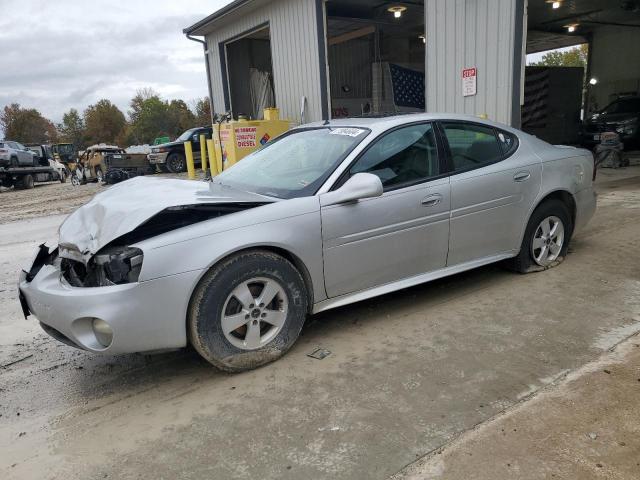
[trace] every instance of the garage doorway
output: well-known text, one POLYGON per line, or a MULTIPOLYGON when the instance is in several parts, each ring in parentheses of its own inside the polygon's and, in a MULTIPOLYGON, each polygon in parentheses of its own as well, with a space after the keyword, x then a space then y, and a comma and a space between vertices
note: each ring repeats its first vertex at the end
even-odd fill
POLYGON ((420 112, 425 110, 425 46, 424 0, 393 2, 362 0, 331 0, 326 2, 328 74, 332 118, 393 114, 407 112, 420 112))
POLYGON ((528 0, 527 33, 526 51, 528 64, 539 62, 550 50, 555 52, 558 62, 548 55, 543 66, 525 67, 522 115, 522 129, 552 143, 575 144, 594 149, 600 142, 603 131, 619 134, 626 150, 640 148, 640 49, 636 48, 640 41, 640 0, 560 0, 556 1, 528 0), (580 65, 568 65, 574 57, 560 57, 569 50, 582 50, 584 58, 580 65))
POLYGON ((244 35, 231 41, 226 42, 224 46, 226 63, 229 107, 234 118, 245 117, 249 119, 263 119, 264 108, 275 107, 275 99, 271 50, 270 33, 269 27, 265 26, 244 35))

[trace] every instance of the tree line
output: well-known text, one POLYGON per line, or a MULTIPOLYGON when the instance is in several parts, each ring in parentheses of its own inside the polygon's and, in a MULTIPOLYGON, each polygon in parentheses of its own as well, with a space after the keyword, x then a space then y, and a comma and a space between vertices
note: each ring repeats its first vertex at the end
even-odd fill
POLYGON ((107 99, 102 99, 87 108, 81 113, 73 107, 63 115, 62 122, 56 125, 34 108, 23 108, 16 103, 5 106, 0 115, 0 124, 5 138, 24 143, 72 143, 79 149, 98 143, 114 144, 122 147, 141 144, 151 144, 156 137, 168 136, 173 139, 186 130, 193 127, 211 124, 209 98, 196 99, 190 107, 182 100, 174 99, 169 101, 161 98, 153 89, 145 88, 137 91, 136 95, 131 99, 127 116, 115 105, 107 99))

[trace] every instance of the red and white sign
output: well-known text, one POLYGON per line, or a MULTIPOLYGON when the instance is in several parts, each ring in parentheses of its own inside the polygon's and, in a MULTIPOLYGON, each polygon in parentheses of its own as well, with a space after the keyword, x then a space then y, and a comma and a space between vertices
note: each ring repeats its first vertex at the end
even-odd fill
POLYGON ((238 148, 244 148, 255 147, 256 143, 257 127, 239 127, 235 129, 236 144, 238 148))
POLYGON ((476 95, 477 91, 477 69, 474 67, 470 68, 462 69, 462 89, 464 97, 469 96, 476 95))

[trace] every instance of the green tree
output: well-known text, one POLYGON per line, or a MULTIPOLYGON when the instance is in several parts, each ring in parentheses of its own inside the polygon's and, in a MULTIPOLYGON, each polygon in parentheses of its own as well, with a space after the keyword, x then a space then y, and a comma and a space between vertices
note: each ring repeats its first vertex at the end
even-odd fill
POLYGON ((176 100, 174 99, 169 102, 167 109, 167 118, 168 122, 167 127, 167 133, 171 138, 176 137, 186 130, 195 126, 196 121, 192 112, 183 100, 176 100))
POLYGON ((210 102, 208 97, 203 97, 205 98, 198 99, 195 103, 194 109, 195 113, 195 123, 199 126, 211 125, 211 109, 210 102))
POLYGON ((84 119, 87 143, 91 144, 100 143, 115 143, 116 139, 122 132, 126 125, 126 120, 124 114, 113 104, 109 100, 103 99, 88 107, 84 112, 84 119))
POLYGON ((3 130, 5 138, 17 141, 23 143, 46 143, 55 142, 57 136, 55 127, 52 122, 42 116, 38 110, 32 109, 21 108, 19 104, 15 103, 10 105, 5 106, 0 116, 0 127, 3 130))
POLYGON ((565 67, 581 67, 586 68, 588 55, 588 44, 583 44, 566 51, 551 51, 543 55, 541 61, 530 64, 534 66, 565 67))
POLYGON ((58 124, 57 128, 60 135, 60 139, 64 142, 73 143, 77 148, 81 149, 85 147, 85 125, 82 117, 75 108, 72 108, 63 115, 62 123, 58 124))

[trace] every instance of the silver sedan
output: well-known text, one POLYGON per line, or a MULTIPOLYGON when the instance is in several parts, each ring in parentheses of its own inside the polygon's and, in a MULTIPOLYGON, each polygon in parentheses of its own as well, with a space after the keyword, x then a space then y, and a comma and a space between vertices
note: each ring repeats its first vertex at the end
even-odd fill
POLYGON ((154 351, 191 345, 207 360, 221 369, 236 371, 257 367, 282 356, 295 342, 308 315, 499 261, 518 272, 540 271, 555 266, 564 260, 571 236, 588 222, 596 208, 594 161, 590 151, 569 147, 553 146, 513 128, 468 116, 416 114, 396 117, 342 120, 308 125, 291 130, 227 170, 208 183, 165 179, 136 178, 110 188, 70 215, 60 229, 58 246, 42 245, 19 277, 20 297, 25 315, 34 314, 46 331, 63 342, 92 352, 119 353, 154 351))

